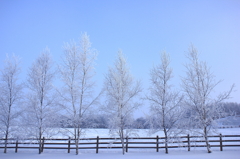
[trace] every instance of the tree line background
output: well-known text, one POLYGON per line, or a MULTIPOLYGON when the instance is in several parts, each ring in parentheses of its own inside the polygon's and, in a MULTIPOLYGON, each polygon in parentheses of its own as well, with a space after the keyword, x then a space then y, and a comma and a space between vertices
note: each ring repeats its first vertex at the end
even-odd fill
MULTIPOLYGON (((113 65, 109 67, 105 77, 102 90, 97 93, 95 89, 94 73, 95 62, 97 55, 96 50, 92 48, 88 34, 82 34, 80 42, 72 41, 64 44, 63 49, 62 59, 55 70, 49 49, 45 48, 40 55, 32 64, 28 71, 26 83, 19 83, 20 65, 19 57, 15 56, 7 56, 5 62, 5 67, 1 69, 0 112, 0 132, 1 137, 5 138, 5 147, 9 137, 34 137, 38 139, 41 146, 41 138, 48 133, 53 133, 52 129, 57 128, 73 128, 73 131, 69 131, 74 139, 76 147, 76 154, 78 154, 78 147, 80 139, 85 132, 85 128, 111 128, 110 135, 118 135, 121 139, 124 155, 124 137, 134 134, 130 129, 139 128, 147 128, 154 132, 161 130, 164 132, 166 148, 168 144, 168 138, 182 133, 186 130, 197 128, 199 133, 205 137, 208 152, 211 152, 207 137, 217 125, 216 120, 227 116, 240 115, 240 105, 236 103, 226 103, 225 100, 230 98, 231 93, 234 89, 234 85, 230 86, 229 90, 220 93, 216 96, 212 95, 216 86, 222 81, 217 80, 206 62, 200 60, 197 49, 191 44, 186 58, 190 61, 185 66, 185 74, 181 79, 181 90, 177 90, 171 83, 173 76, 173 72, 169 55, 165 51, 161 55, 159 64, 150 69, 150 86, 147 94, 143 94, 143 89, 140 81, 135 79, 131 73, 125 57, 120 50, 113 65), (149 102, 149 113, 144 117, 134 119, 133 114, 142 104, 145 100, 149 102), (54 85, 57 78, 61 81, 59 85, 54 85)), ((6 146, 3 152, 7 152, 6 146)))
MULTIPOLYGON (((90 116, 85 120, 88 122, 83 122, 82 128, 108 128, 108 121, 105 115, 100 113, 96 113, 94 116, 90 116)), ((223 106, 225 113, 229 115, 226 116, 232 116, 234 113, 234 116, 240 116, 240 105, 239 103, 231 102, 224 102, 220 104, 224 105, 223 106)), ((151 125, 149 121, 149 118, 145 116, 141 116, 143 117, 138 117, 134 119, 132 125, 131 123, 131 128, 134 129, 150 129, 151 127, 151 125)), ((69 128, 73 128, 73 126, 72 125, 68 125, 60 124, 61 127, 69 128)), ((60 123, 64 123, 65 119, 62 119, 62 122, 60 119, 60 123)), ((188 115, 189 114, 186 114, 186 118, 188 115)), ((232 126, 231 124, 228 126, 232 126)), ((239 125, 240 127, 240 122, 239 125)), ((68 120, 70 120, 69 118, 68 120)), ((225 126, 227 126, 226 124, 225 126)))

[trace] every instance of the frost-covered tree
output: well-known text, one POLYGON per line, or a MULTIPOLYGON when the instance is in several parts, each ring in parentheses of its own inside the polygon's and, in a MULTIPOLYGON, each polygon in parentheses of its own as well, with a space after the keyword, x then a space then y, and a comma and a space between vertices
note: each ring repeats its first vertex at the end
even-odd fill
POLYGON ((185 65, 186 69, 186 75, 182 79, 182 87, 185 94, 186 99, 184 104, 189 107, 190 112, 189 119, 190 123, 201 130, 200 132, 204 137, 208 153, 211 153, 211 151, 209 143, 208 136, 215 125, 215 121, 223 115, 224 111, 219 103, 224 101, 224 100, 229 98, 234 86, 234 85, 229 89, 231 90, 221 93, 216 97, 213 96, 213 92, 216 87, 221 81, 216 81, 214 75, 211 71, 206 62, 200 61, 199 59, 198 52, 193 45, 189 48, 189 52, 187 56, 190 62, 185 65))
POLYGON ((105 77, 105 81, 104 85, 106 96, 107 101, 106 104, 105 111, 108 115, 109 119, 109 126, 111 133, 117 133, 121 140, 122 146, 122 153, 124 154, 125 151, 124 138, 126 138, 131 127, 130 127, 132 119, 132 115, 135 109, 139 107, 139 103, 135 100, 141 91, 140 83, 134 80, 127 65, 126 61, 121 51, 119 51, 118 56, 113 67, 109 67, 108 73, 105 77))
POLYGON ((26 105, 25 112, 23 116, 24 122, 27 126, 26 129, 29 128, 30 130, 28 133, 33 136, 36 137, 39 143, 39 155, 42 151, 41 146, 41 140, 44 134, 50 129, 55 126, 56 111, 55 98, 53 91, 54 91, 53 86, 54 73, 53 68, 53 64, 50 55, 50 51, 47 47, 33 63, 29 70, 28 75, 27 84, 28 92, 26 101, 26 105))
POLYGON ((1 69, 0 84, 0 131, 4 133, 5 144, 4 153, 8 152, 7 151, 7 144, 9 136, 11 133, 12 128, 14 120, 18 117, 19 113, 19 105, 18 105, 20 101, 22 93, 22 87, 20 83, 19 82, 19 75, 20 71, 19 62, 19 58, 15 56, 14 55, 10 57, 7 54, 7 57, 5 61, 5 65, 3 69, 1 69))
POLYGON ((100 94, 94 96, 94 86, 93 77, 95 73, 94 70, 94 64, 97 55, 95 50, 91 48, 91 45, 89 37, 86 33, 82 34, 80 43, 78 46, 75 42, 69 43, 64 44, 64 54, 62 63, 59 67, 61 78, 64 84, 63 88, 59 92, 59 93, 63 100, 63 104, 62 105, 65 111, 64 114, 68 119, 69 124, 73 126, 74 130, 73 134, 75 142, 76 150, 76 154, 78 154, 78 149, 80 137, 83 135, 83 123, 88 116, 87 115, 90 111, 91 106, 96 105, 100 94))
POLYGON ((168 142, 170 136, 174 135, 175 132, 176 134, 176 129, 179 128, 180 124, 180 120, 182 119, 183 115, 183 110, 181 107, 181 102, 183 98, 178 92, 174 91, 173 92, 173 87, 171 84, 171 80, 173 77, 172 73, 172 69, 170 67, 170 60, 169 55, 164 52, 161 55, 161 62, 159 65, 155 66, 151 69, 150 76, 151 85, 149 89, 150 91, 149 95, 146 96, 147 100, 149 100, 151 105, 150 111, 150 115, 152 120, 150 120, 152 129, 155 132, 161 130, 163 130, 165 137, 165 152, 168 153, 168 142))

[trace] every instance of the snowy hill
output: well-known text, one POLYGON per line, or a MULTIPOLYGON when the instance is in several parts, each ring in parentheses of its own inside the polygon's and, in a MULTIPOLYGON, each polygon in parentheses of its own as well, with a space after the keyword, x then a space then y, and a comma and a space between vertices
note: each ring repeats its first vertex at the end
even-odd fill
POLYGON ((240 127, 240 116, 231 116, 223 118, 217 120, 218 124, 220 128, 225 127, 240 127))

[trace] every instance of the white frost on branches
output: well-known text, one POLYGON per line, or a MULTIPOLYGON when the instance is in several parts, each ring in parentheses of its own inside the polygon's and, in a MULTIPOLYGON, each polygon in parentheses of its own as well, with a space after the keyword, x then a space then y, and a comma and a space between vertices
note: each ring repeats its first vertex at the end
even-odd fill
POLYGON ((150 111, 151 115, 150 120, 151 128, 156 131, 163 130, 165 137, 165 152, 168 153, 168 143, 169 137, 170 137, 176 133, 177 133, 177 129, 181 127, 181 121, 183 117, 183 109, 181 106, 181 102, 183 98, 183 96, 178 93, 179 92, 173 91, 173 87, 170 82, 173 77, 172 74, 172 70, 170 67, 170 60, 169 55, 164 52, 161 55, 161 64, 160 64, 156 66, 151 69, 150 77, 151 85, 149 89, 150 90, 150 94, 146 97, 150 102, 151 106, 150 107, 150 111))
POLYGON ((126 138, 128 134, 130 128, 132 117, 134 110, 138 108, 140 106, 140 102, 136 102, 136 99, 139 94, 142 90, 140 86, 140 82, 134 80, 132 76, 126 63, 126 61, 121 51, 119 51, 118 56, 114 64, 114 67, 109 67, 108 73, 105 77, 104 90, 105 88, 106 97, 107 101, 104 110, 108 115, 109 121, 109 126, 111 133, 117 133, 121 140, 123 149, 122 150, 123 155, 124 153, 124 138, 126 138))
POLYGON ((189 60, 189 64, 185 65, 186 69, 186 76, 182 80, 182 87, 186 97, 185 105, 189 107, 189 114, 190 118, 189 119, 190 123, 196 127, 201 129, 201 133, 204 137, 206 142, 206 146, 209 153, 211 152, 208 140, 208 136, 215 124, 216 119, 221 118, 224 112, 220 104, 219 103, 229 98, 234 86, 233 84, 230 90, 222 93, 217 96, 217 98, 212 97, 213 92, 216 87, 221 81, 215 81, 215 77, 208 66, 206 62, 199 61, 198 52, 193 45, 189 48, 189 52, 187 56, 189 60))
POLYGON ((52 69, 52 61, 50 55, 50 51, 47 47, 34 62, 30 68, 28 74, 27 86, 28 90, 26 105, 23 116, 23 120, 26 125, 27 126, 23 128, 29 128, 29 135, 36 137, 39 142, 39 153, 42 153, 41 146, 41 140, 45 132, 46 134, 48 130, 55 126, 56 122, 56 113, 57 111, 55 103, 56 99, 53 92, 54 91, 53 86, 54 71, 52 69))
POLYGON ((76 150, 76 154, 78 154, 78 146, 80 138, 84 131, 82 125, 86 118, 89 112, 91 107, 97 104, 99 97, 101 93, 96 96, 93 95, 94 83, 92 79, 95 74, 94 69, 94 63, 96 59, 97 55, 96 51, 92 49, 89 37, 85 32, 81 37, 80 43, 78 46, 75 42, 69 43, 64 44, 64 51, 63 62, 59 67, 61 78, 64 84, 64 85, 60 91, 58 91, 60 96, 62 97, 62 104, 61 104, 64 109, 64 114, 68 120, 68 124, 72 125, 74 128, 73 137, 74 135, 76 150))
POLYGON ((20 83, 18 78, 20 71, 19 62, 19 58, 15 56, 14 55, 10 57, 7 55, 5 62, 5 68, 1 70, 0 81, 0 129, 0 133, 2 132, 4 136, 5 141, 5 145, 4 152, 5 154, 7 152, 7 148, 6 148, 9 136, 11 135, 12 131, 12 127, 15 121, 15 120, 19 115, 20 110, 18 105, 20 101, 22 93, 22 87, 20 83))

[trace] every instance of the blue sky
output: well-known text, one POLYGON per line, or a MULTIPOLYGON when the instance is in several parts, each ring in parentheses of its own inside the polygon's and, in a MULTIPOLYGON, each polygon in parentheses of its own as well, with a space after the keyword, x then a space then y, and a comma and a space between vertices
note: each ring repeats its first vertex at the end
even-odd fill
MULTIPOLYGON (((68 42, 73 39, 78 41, 82 32, 86 32, 90 35, 90 39, 92 43, 92 47, 98 50, 98 58, 96 62, 96 74, 97 84, 99 88, 103 85, 104 74, 106 74, 108 66, 112 65, 119 49, 121 49, 127 58, 131 71, 135 78, 141 80, 146 94, 149 84, 149 71, 153 65, 159 63, 160 57, 159 55, 163 50, 170 54, 174 76, 173 83, 178 88, 180 84, 180 76, 184 76, 184 65, 187 61, 186 57, 186 53, 191 43, 199 50, 201 59, 207 62, 216 76, 216 78, 225 80, 217 86, 216 92, 229 89, 230 85, 234 83, 236 84, 235 92, 233 92, 232 97, 229 101, 236 102, 240 102, 240 12, 240 0, 181 0, 167 0, 89 0, 85 1, 81 0, 57 0, 42 1, 38 0, 10 0, 0 0, 0 59, 3 63, 6 53, 20 56, 22 60, 22 72, 21 79, 25 80, 27 70, 32 63, 40 53, 47 45, 50 49, 55 63, 59 63, 60 57, 63 52, 62 46, 64 42, 68 42)), ((0 63, 0 69, 4 65, 0 63)))

